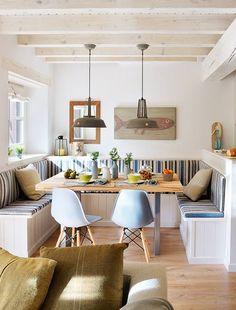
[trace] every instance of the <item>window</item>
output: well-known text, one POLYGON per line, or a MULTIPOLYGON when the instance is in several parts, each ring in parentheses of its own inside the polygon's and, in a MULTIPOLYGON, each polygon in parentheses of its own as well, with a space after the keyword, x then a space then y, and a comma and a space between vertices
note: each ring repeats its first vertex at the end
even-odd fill
POLYGON ((9 97, 9 147, 13 146, 17 144, 22 145, 24 144, 24 135, 25 115, 25 100, 23 100, 13 97, 9 97))

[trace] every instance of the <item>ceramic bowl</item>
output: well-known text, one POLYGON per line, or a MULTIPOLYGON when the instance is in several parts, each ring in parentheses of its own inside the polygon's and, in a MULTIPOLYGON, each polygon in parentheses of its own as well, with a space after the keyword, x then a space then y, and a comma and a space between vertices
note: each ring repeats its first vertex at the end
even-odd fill
POLYGON ((174 173, 166 174, 162 173, 163 179, 165 181, 172 181, 173 179, 173 177, 174 173))
POLYGON ((136 183, 141 180, 141 178, 140 174, 128 174, 128 182, 132 183, 136 183))
POLYGON ((89 182, 92 177, 92 175, 90 174, 80 174, 79 177, 82 182, 89 182))

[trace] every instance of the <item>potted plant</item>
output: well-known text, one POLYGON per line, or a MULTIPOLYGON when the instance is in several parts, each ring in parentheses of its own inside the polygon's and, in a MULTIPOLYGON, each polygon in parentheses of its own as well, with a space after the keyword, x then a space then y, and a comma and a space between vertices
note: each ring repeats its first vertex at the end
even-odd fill
POLYGON ((99 156, 99 152, 97 150, 96 152, 92 152, 90 155, 90 156, 92 160, 92 177, 93 179, 97 179, 98 175, 98 171, 97 160, 99 156))
POLYGON ((12 147, 8 147, 8 156, 11 156, 13 153, 13 148, 12 147))
POLYGON ((124 177, 127 178, 129 173, 130 173, 130 164, 133 159, 132 157, 132 153, 130 152, 131 153, 126 153, 126 155, 124 159, 124 177))
POLYGON ((24 147, 22 146, 16 146, 15 148, 15 152, 16 156, 20 159, 22 158, 23 150, 24 152, 24 147))
POLYGON ((118 169, 117 162, 120 158, 119 153, 118 155, 118 151, 116 147, 113 147, 111 151, 109 153, 110 157, 112 161, 112 165, 111 170, 112 178, 114 179, 118 178, 118 169))

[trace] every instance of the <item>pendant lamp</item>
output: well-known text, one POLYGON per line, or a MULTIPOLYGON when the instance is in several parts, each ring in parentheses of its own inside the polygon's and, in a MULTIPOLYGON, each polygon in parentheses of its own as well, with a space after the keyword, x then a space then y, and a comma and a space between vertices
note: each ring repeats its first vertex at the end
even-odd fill
POLYGON ((98 128, 105 128, 106 126, 103 120, 99 118, 97 118, 93 115, 91 115, 91 99, 90 95, 91 83, 90 79, 91 73, 91 51, 97 46, 94 44, 84 44, 85 48, 88 49, 89 53, 89 75, 88 73, 89 81, 89 88, 88 107, 88 114, 83 116, 84 117, 76 119, 73 126, 75 127, 79 127, 98 128))
POLYGON ((155 120, 148 118, 147 114, 147 110, 146 101, 143 97, 143 60, 144 50, 145 50, 150 46, 147 44, 138 44, 137 47, 141 50, 142 54, 142 86, 141 99, 138 100, 137 118, 129 120, 128 121, 126 127, 127 128, 157 128, 157 124, 155 120))

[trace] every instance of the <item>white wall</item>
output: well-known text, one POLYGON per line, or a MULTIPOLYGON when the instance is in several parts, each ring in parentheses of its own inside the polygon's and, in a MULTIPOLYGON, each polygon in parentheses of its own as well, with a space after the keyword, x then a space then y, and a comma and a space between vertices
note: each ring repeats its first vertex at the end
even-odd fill
MULTIPOLYGON (((113 146, 117 146, 122 156, 129 151, 133 152, 135 158, 199 158, 201 149, 211 148, 211 124, 216 121, 222 122, 224 129, 223 148, 231 147, 234 143, 234 104, 235 98, 233 77, 219 82, 201 82, 200 64, 184 63, 146 63, 144 69, 144 96, 147 100, 148 106, 177 106, 177 140, 164 141, 151 140, 147 141, 135 140, 114 140, 114 107, 136 107, 141 90, 141 72, 140 63, 108 64, 92 64, 92 98, 101 100, 101 115, 107 125, 107 129, 101 129, 101 145, 86 145, 87 151, 99 150, 103 156, 107 156, 108 152, 113 146)), ((69 137, 69 100, 85 100, 88 96, 88 66, 84 64, 60 64, 54 66, 54 138, 60 134, 69 137)))
MULTIPOLYGON (((32 125, 33 130, 28 130, 26 137, 26 144, 27 152, 48 153, 49 149, 50 140, 52 135, 52 126, 49 120, 52 120, 49 98, 50 89, 47 87, 34 89, 30 91, 32 98, 31 102, 29 104, 28 115, 30 126, 32 125)), ((0 36, 0 58, 2 56, 16 63, 31 69, 52 79, 52 68, 43 60, 35 57, 33 48, 17 47, 16 37, 12 36, 0 36)), ((7 168, 8 157, 7 153, 8 145, 8 101, 7 97, 8 83, 8 71, 2 67, 0 62, 0 131, 1 135, 0 144, 0 170, 7 168)))

